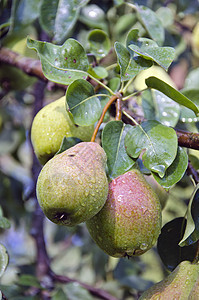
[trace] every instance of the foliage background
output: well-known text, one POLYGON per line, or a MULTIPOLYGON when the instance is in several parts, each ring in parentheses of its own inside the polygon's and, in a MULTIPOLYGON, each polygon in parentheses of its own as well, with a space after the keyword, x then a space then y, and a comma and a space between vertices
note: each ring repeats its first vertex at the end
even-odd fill
MULTIPOLYGON (((44 218, 37 204, 35 193, 35 187, 36 179, 41 168, 34 154, 30 140, 30 129, 33 118, 43 105, 61 97, 65 92, 65 87, 27 75, 22 71, 1 61, 0 78, 1 85, 0 90, 0 203, 1 207, 0 216, 0 241, 5 247, 9 256, 9 261, 6 271, 4 272, 7 256, 3 247, 0 265, 2 270, 0 289, 7 299, 66 299, 74 300, 78 299, 87 300, 100 298, 100 294, 89 293, 94 286, 108 292, 110 296, 101 299, 113 299, 111 295, 119 299, 137 299, 142 292, 156 282, 160 281, 168 272, 162 263, 155 247, 140 257, 135 257, 128 259, 117 259, 109 257, 96 246, 91 239, 84 224, 71 228, 57 226, 44 218), (59 278, 54 279, 43 275, 49 262, 54 273, 67 276, 65 283, 59 278), (84 282, 90 286, 82 286, 78 281, 84 282), (44 241, 42 233, 42 227, 44 231, 44 241), (45 252, 45 245, 47 250, 48 257, 45 252), (48 263, 43 263, 47 259, 48 263)), ((38 58, 35 52, 26 47, 26 39, 28 35, 35 39, 52 41, 61 45, 68 37, 74 37, 86 46, 86 36, 89 30, 98 28, 108 32, 111 39, 111 46, 116 41, 123 42, 128 31, 132 28, 143 30, 142 22, 138 21, 127 6, 117 6, 123 1, 82 1, 82 8, 78 9, 71 8, 71 17, 68 22, 63 23, 60 15, 60 23, 55 24, 53 14, 57 13, 56 9, 50 13, 47 9, 48 5, 47 1, 5 1, 0 1, 1 41, 1 46, 7 47, 27 57, 38 58), (95 18, 88 18, 89 12, 95 10, 95 18)), ((165 1, 144 1, 134 1, 134 4, 143 5, 154 11, 160 18, 164 27, 165 37, 163 45, 174 47, 176 51, 176 57, 168 71, 178 90, 192 85, 198 90, 199 82, 199 45, 193 46, 194 29, 199 19, 198 2, 193 0, 165 1)), ((166 207, 163 211, 163 225, 177 217, 183 217, 187 209, 187 205, 193 191, 193 186, 191 178, 187 173, 170 191, 166 207)), ((198 122, 182 122, 182 118, 177 125, 179 129, 197 133, 199 127, 198 122)), ((187 152, 195 170, 199 170, 198 151, 189 149, 187 152)), ((114 60, 114 56, 108 56, 109 61, 114 60)))

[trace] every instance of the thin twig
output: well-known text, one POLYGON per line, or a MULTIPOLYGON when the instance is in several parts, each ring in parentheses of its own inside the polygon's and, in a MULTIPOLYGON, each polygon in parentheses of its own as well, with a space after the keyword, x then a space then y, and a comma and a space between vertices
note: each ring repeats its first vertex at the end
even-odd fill
POLYGON ((79 281, 75 279, 72 279, 66 276, 58 275, 57 275, 52 272, 51 271, 51 276, 55 282, 56 281, 62 283, 67 283, 74 282, 79 284, 86 289, 92 294, 104 300, 119 300, 107 292, 101 289, 97 288, 96 288, 85 283, 79 281))
POLYGON ((96 136, 97 134, 101 124, 102 124, 104 117, 108 109, 111 105, 114 102, 119 98, 122 96, 120 94, 116 94, 114 95, 113 95, 105 106, 103 110, 100 118, 97 124, 93 133, 93 135, 91 139, 91 142, 95 142, 96 136))
POLYGON ((199 133, 196 133, 188 132, 180 130, 176 130, 176 132, 178 139, 178 144, 183 147, 189 148, 197 150, 199 150, 199 133))
POLYGON ((115 120, 119 121, 120 119, 121 121, 122 115, 121 100, 119 97, 116 102, 116 115, 115 120))

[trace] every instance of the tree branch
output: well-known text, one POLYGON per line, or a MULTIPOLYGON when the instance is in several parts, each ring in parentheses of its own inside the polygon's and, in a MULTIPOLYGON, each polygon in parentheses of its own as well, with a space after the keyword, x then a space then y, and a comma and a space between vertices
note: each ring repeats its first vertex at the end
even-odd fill
POLYGON ((180 130, 176 130, 176 133, 178 138, 178 142, 179 146, 180 146, 197 150, 199 150, 199 133, 193 133, 180 130))
POLYGON ((31 76, 35 76, 40 79, 47 82, 48 81, 46 77, 43 74, 40 60, 38 60, 23 56, 7 48, 3 47, 0 50, 0 62, 8 64, 18 68, 27 74, 31 76))
POLYGON ((81 282, 75 279, 72 279, 66 276, 58 275, 57 275, 52 272, 51 271, 51 276, 54 280, 55 281, 62 283, 67 283, 74 282, 79 284, 86 289, 92 294, 104 300, 118 300, 118 298, 116 298, 107 292, 98 288, 96 288, 87 284, 81 282))

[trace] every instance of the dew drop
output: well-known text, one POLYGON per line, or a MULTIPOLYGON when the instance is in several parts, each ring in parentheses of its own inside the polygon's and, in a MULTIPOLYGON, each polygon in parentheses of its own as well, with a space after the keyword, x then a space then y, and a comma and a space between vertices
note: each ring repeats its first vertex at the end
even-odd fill
POLYGON ((142 243, 140 246, 141 251, 142 250, 146 250, 148 248, 148 244, 146 243, 142 243))

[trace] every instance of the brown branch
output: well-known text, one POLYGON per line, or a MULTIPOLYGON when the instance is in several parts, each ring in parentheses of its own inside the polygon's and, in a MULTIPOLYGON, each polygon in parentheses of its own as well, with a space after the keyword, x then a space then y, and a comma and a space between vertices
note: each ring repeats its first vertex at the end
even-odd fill
POLYGON ((0 62, 5 63, 11 65, 20 69, 27 74, 31 76, 34 76, 47 82, 48 81, 46 77, 43 74, 40 60, 38 60, 26 57, 19 54, 7 48, 3 47, 0 50, 0 62))
POLYGON ((74 282, 79 284, 86 289, 93 295, 98 297, 104 300, 118 300, 118 298, 116 298, 107 292, 101 289, 97 288, 94 287, 79 281, 75 279, 68 278, 67 276, 57 275, 52 272, 51 271, 51 276, 54 280, 55 281, 62 283, 67 283, 74 282))
POLYGON ((117 93, 118 94, 113 95, 105 106, 103 110, 100 118, 97 124, 93 133, 93 135, 91 139, 91 142, 95 142, 95 139, 101 124, 102 124, 104 117, 108 109, 111 105, 114 102, 118 99, 121 98, 121 95, 117 93))
POLYGON ((116 102, 116 113, 115 120, 119 121, 120 119, 121 121, 122 115, 122 109, 121 100, 122 102, 121 98, 118 98, 116 102))
POLYGON ((197 150, 199 150, 199 133, 193 133, 180 130, 176 130, 176 133, 178 138, 178 142, 179 146, 180 146, 197 150))

